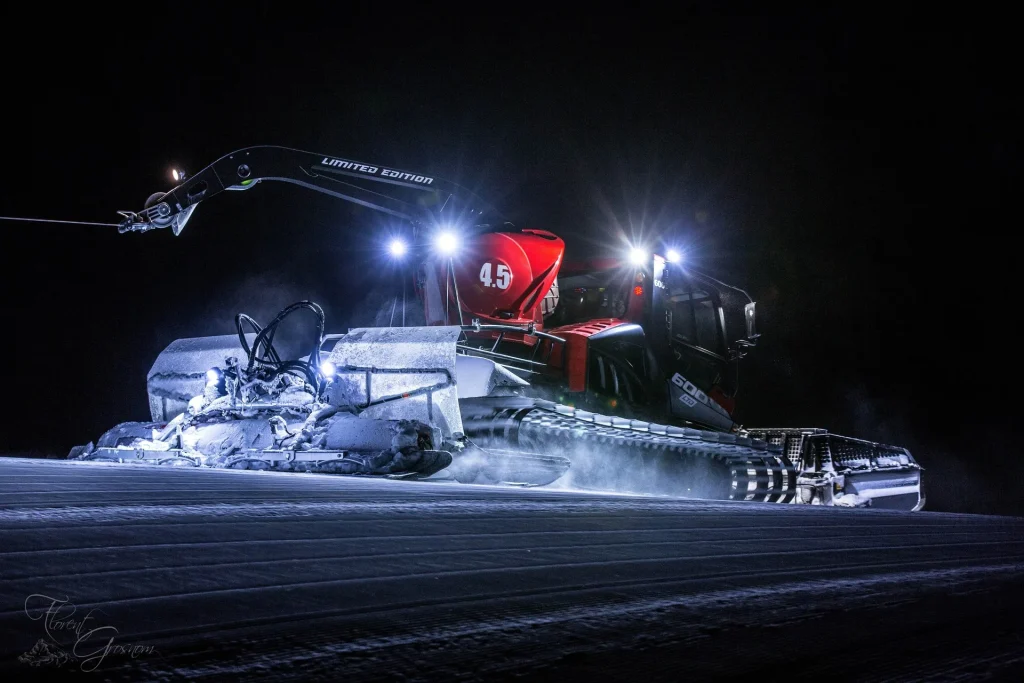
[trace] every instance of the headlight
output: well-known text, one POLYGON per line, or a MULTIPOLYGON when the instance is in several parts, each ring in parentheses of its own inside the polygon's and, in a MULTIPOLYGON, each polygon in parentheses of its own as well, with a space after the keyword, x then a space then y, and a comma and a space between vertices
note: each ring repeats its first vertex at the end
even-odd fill
POLYGON ((439 233, 435 239, 435 245, 437 249, 441 254, 448 255, 454 254, 458 247, 458 240, 455 234, 450 231, 446 231, 439 233))
POLYGON ((323 376, 328 379, 333 377, 336 373, 336 366, 330 361, 323 361, 320 365, 320 371, 323 376))
POLYGON ((395 238, 389 243, 388 250, 391 256, 397 258, 403 257, 407 252, 407 245, 403 239, 395 238))

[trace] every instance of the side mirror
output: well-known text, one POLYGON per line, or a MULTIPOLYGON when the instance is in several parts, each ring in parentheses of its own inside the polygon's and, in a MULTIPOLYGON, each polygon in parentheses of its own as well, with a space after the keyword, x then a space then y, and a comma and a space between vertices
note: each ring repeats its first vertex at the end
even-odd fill
POLYGON ((744 310, 746 327, 746 335, 747 339, 753 339, 757 337, 756 328, 756 315, 755 311, 756 305, 755 301, 745 304, 744 310))

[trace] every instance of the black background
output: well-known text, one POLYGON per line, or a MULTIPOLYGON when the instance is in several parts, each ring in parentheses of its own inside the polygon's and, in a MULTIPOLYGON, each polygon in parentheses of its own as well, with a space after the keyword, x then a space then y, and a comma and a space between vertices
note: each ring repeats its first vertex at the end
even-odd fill
MULTIPOLYGON (((757 298, 762 342, 744 368, 737 416, 744 424, 812 425, 907 446, 925 464, 929 509, 1022 513, 1016 312, 1020 123, 1013 43, 998 16, 938 16, 832 12, 766 16, 682 8, 673 14, 594 18, 592 11, 560 16, 526 8, 476 16, 392 7, 336 11, 257 1, 219 17, 207 6, 155 6, 130 14, 85 9, 40 16, 7 10, 4 167, 0 215, 116 222, 118 209, 138 210, 149 193, 170 187, 171 166, 197 170, 228 151, 255 144, 279 144, 428 173, 457 181, 580 248, 618 250, 626 240, 669 236, 685 244, 689 260, 757 298)), ((94 438, 117 421, 146 418, 145 373, 158 352, 177 337, 229 332, 238 309, 264 319, 295 299, 321 301, 334 331, 355 321, 355 303, 387 271, 380 268, 382 221, 301 189, 271 185, 204 203, 180 238, 167 231, 119 236, 114 228, 0 222, 7 402, 0 451, 54 454, 94 438)))

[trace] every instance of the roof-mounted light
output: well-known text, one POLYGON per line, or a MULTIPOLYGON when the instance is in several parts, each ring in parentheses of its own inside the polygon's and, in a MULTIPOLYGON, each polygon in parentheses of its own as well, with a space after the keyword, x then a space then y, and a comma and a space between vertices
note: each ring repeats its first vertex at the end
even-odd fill
POLYGON ((435 247, 442 255, 451 256, 458 250, 458 239, 455 233, 449 230, 446 230, 439 233, 435 239, 435 247))
POLYGON ((405 241, 399 238, 393 238, 388 245, 388 251, 391 256, 395 258, 400 258, 404 257, 408 250, 408 247, 405 241))

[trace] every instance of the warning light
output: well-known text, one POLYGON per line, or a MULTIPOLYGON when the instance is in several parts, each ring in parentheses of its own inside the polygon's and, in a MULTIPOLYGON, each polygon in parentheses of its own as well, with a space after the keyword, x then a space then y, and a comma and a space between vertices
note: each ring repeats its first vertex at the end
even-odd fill
POLYGON ((634 295, 639 296, 643 295, 644 291, 643 287, 639 285, 638 285, 634 287, 633 291, 634 295))

